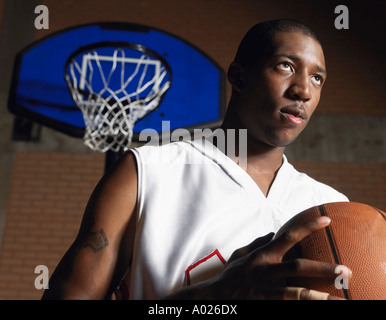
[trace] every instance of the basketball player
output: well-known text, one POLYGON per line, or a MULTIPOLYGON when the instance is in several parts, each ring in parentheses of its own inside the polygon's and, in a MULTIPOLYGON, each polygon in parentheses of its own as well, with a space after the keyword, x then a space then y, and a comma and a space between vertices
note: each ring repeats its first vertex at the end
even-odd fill
POLYGON ((285 147, 295 140, 308 123, 319 101, 323 85, 327 75, 322 47, 314 33, 301 23, 290 20, 275 20, 258 24, 251 29, 240 44, 236 57, 228 71, 228 79, 232 87, 232 94, 222 130, 247 128, 247 165, 244 169, 208 142, 178 142, 159 147, 142 147, 129 151, 112 170, 102 178, 90 199, 77 237, 55 270, 43 298, 64 299, 109 299, 119 284, 125 298, 140 299, 335 299, 330 295, 307 288, 286 287, 286 279, 297 277, 322 277, 334 280, 337 276, 334 264, 300 259, 282 263, 283 255, 296 243, 311 233, 329 225, 329 218, 321 217, 293 228, 288 232, 275 238, 274 233, 294 215, 310 207, 328 202, 347 201, 346 197, 333 189, 295 170, 284 156, 285 147), (162 153, 177 155, 166 162, 148 161, 158 157, 162 153), (189 164, 192 155, 204 164, 189 164))

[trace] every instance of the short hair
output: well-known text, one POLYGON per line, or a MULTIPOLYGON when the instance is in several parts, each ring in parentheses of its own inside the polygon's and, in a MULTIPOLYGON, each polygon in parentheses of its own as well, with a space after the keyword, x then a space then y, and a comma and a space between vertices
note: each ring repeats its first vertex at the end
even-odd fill
POLYGON ((262 22, 255 25, 248 31, 242 40, 237 51, 234 61, 244 66, 251 67, 262 61, 265 58, 269 56, 273 53, 273 40, 275 35, 280 32, 298 32, 310 37, 317 41, 321 45, 320 41, 314 32, 311 28, 299 21, 291 19, 280 19, 276 20, 271 20, 262 22))

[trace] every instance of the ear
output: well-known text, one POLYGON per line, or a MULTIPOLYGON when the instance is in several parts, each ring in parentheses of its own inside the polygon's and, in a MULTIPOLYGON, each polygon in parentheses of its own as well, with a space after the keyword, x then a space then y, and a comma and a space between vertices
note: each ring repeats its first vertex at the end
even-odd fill
POLYGON ((240 92, 243 86, 243 68, 240 64, 236 62, 232 62, 229 67, 227 75, 229 83, 232 85, 233 90, 237 91, 235 92, 240 92))

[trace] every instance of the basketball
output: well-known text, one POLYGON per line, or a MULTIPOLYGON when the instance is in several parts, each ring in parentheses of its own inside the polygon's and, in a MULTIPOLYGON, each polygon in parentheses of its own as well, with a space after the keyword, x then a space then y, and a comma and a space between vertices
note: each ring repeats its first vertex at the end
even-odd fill
POLYGON ((365 204, 352 202, 336 202, 313 207, 298 214, 286 223, 277 234, 281 234, 293 225, 307 221, 318 216, 327 216, 331 218, 331 222, 329 226, 311 234, 298 243, 284 255, 283 261, 302 258, 328 262, 346 266, 352 270, 352 276, 349 280, 344 278, 337 270, 337 279, 309 278, 293 279, 287 284, 291 286, 302 287, 328 293, 332 295, 350 300, 386 300, 386 215, 383 211, 365 204))

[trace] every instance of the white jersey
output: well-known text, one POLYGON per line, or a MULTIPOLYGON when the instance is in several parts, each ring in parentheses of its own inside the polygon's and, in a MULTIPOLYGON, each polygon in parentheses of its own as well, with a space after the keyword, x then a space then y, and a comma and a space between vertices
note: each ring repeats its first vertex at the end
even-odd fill
POLYGON ((159 147, 145 146, 132 150, 137 160, 138 176, 138 207, 137 232, 130 280, 129 295, 130 299, 157 299, 167 295, 187 285, 209 278, 219 270, 235 250, 270 232, 276 232, 287 221, 296 214, 310 207, 330 202, 349 201, 345 196, 326 185, 316 181, 305 174, 297 172, 285 157, 266 198, 262 192, 250 176, 232 160, 208 142, 200 143, 187 141, 173 143, 159 147))

